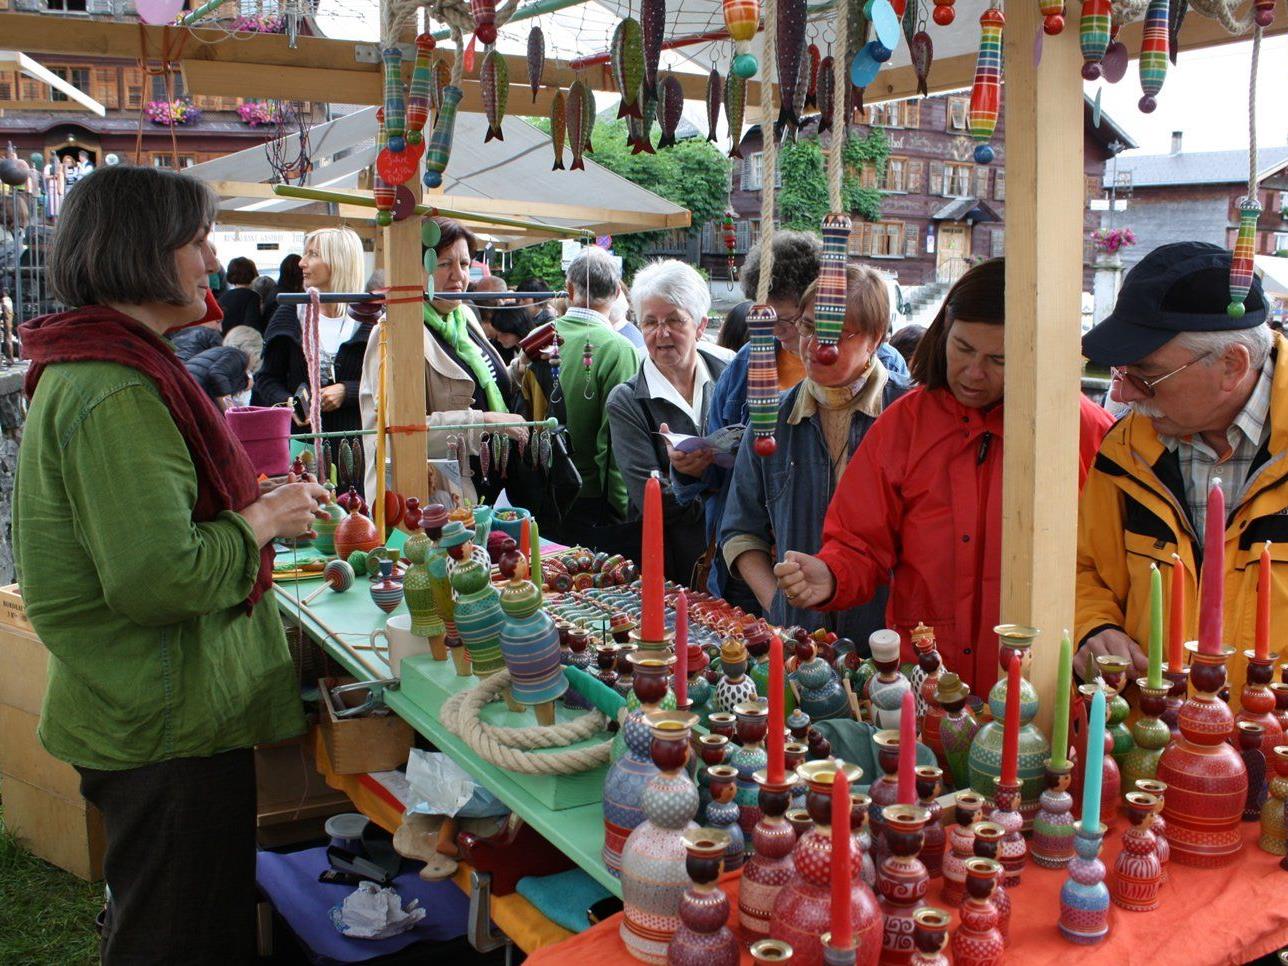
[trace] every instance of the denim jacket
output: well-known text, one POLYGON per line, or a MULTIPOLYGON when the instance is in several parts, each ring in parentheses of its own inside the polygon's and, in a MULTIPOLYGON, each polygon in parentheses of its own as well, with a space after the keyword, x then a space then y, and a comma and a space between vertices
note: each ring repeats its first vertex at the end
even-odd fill
MULTIPOLYGON (((758 457, 751 446, 740 447, 720 530, 721 546, 737 534, 750 534, 774 546, 775 562, 781 562, 789 549, 815 555, 820 549, 823 524, 835 487, 832 465, 817 414, 796 424, 788 422, 803 386, 798 385, 781 396, 775 437, 777 449, 770 457, 758 457)), ((858 642, 885 625, 886 587, 882 587, 868 604, 841 612, 817 612, 790 607, 781 591, 776 594, 767 619, 778 626, 799 625, 811 630, 821 626, 858 642)), ((876 418, 856 410, 851 427, 851 452, 855 451, 876 418)), ((909 388, 905 380, 891 372, 882 393, 882 409, 887 408, 909 388)))

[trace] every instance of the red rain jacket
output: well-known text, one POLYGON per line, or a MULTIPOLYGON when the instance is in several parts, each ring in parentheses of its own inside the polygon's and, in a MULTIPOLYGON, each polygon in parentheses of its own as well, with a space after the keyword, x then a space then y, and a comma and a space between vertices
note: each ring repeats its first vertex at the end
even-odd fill
MULTIPOLYGON (((999 622, 1000 586, 1003 406, 986 411, 962 406, 949 391, 917 388, 893 404, 872 426, 849 464, 827 511, 820 554, 837 581, 834 597, 821 609, 842 610, 868 602, 881 582, 891 582, 885 622, 903 638, 903 660, 915 661, 909 633, 920 621, 933 628, 946 669, 958 673, 976 694, 985 695, 998 676, 995 628, 999 622)), ((1080 396, 1079 488, 1113 419, 1107 411, 1080 396)))

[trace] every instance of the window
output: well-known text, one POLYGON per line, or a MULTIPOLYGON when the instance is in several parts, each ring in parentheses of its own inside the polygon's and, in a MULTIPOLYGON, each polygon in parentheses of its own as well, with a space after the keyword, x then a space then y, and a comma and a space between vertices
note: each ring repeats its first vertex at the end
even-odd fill
MULTIPOLYGON (((169 153, 163 154, 158 153, 152 155, 152 163, 154 167, 161 168, 172 168, 172 158, 169 153)), ((181 168, 187 168, 193 166, 194 162, 193 156, 189 155, 179 155, 178 159, 181 168)))
POLYGON ((1273 250, 1277 252, 1280 251, 1288 251, 1288 233, 1280 232, 1276 232, 1273 236, 1273 250))
MULTIPOLYGON (((874 223, 861 222, 853 228, 850 238, 850 253, 861 257, 882 258, 902 258, 905 253, 905 224, 898 222, 888 222, 874 223)), ((914 254, 917 241, 916 229, 913 229, 911 242, 914 254)))
POLYGON ((990 239, 990 257, 1002 257, 1004 254, 1004 229, 1000 228, 996 228, 991 232, 990 239))
POLYGON ((900 127, 900 119, 899 102, 889 101, 868 106, 870 126, 891 127, 900 127))
POLYGON ((9 73, 0 74, 0 100, 8 101, 14 99, 14 92, 13 75, 9 73))
POLYGON ((908 191, 907 182, 907 176, 908 162, 906 158, 900 157, 889 157, 880 184, 882 190, 893 192, 904 192, 908 191))
POLYGON ((918 128, 920 125, 920 101, 915 99, 911 99, 900 102, 903 115, 903 126, 909 128, 918 128))
POLYGON ((131 68, 123 71, 122 75, 125 96, 124 105, 127 109, 137 109, 142 105, 143 97, 143 72, 137 68, 131 68))
POLYGON ((86 0, 45 0, 45 8, 50 11, 71 12, 77 12, 82 13, 86 12, 86 0))
POLYGON ((1001 201, 1005 201, 1005 170, 1000 168, 995 171, 993 190, 993 196, 994 200, 1001 201))
MULTIPOLYGON (((151 92, 151 100, 162 101, 167 100, 166 79, 164 74, 152 75, 151 92)), ((185 90, 182 73, 176 72, 171 75, 173 79, 173 98, 178 99, 184 96, 185 90)))
POLYGON ((989 195, 990 176, 993 169, 986 166, 980 166, 975 169, 975 187, 974 196, 979 199, 986 199, 989 195))
POLYGON ((878 180, 875 164, 871 163, 865 163, 862 168, 860 176, 861 187, 866 188, 877 188, 878 180))
MULTIPOLYGON (((90 69, 84 68, 55 67, 50 72, 82 91, 87 93, 90 86, 90 69)), ((51 100, 58 102, 66 102, 70 99, 64 92, 51 88, 51 100)))
POLYGON ((1103 195, 1102 179, 1097 176, 1084 176, 1085 189, 1085 202, 1094 199, 1099 198, 1103 195))
POLYGON ((920 238, 920 228, 915 225, 905 225, 904 254, 907 257, 914 257, 919 254, 920 238))
POLYGON ((969 99, 964 96, 955 96, 948 99, 947 118, 947 130, 966 132, 969 128, 968 118, 969 114, 969 99))
POLYGON ((907 163, 907 186, 906 190, 910 193, 919 194, 925 192, 925 161, 913 160, 907 163))
POLYGON ((90 94, 108 109, 116 109, 120 107, 119 84, 118 71, 113 68, 95 68, 93 72, 93 85, 90 94))
POLYGON ((973 165, 967 164, 950 163, 945 165, 944 172, 944 181, 942 194, 949 197, 971 197, 973 165))
MULTIPOLYGON (((741 187, 745 191, 760 191, 763 185, 763 152, 755 152, 743 161, 741 187)), ((782 173, 780 167, 775 167, 775 187, 782 187, 782 173)))

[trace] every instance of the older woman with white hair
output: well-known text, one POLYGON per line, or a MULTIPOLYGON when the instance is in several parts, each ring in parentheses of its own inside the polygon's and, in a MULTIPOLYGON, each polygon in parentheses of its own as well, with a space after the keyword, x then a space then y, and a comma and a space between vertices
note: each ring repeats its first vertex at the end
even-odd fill
MULTIPOLYGON (((613 452, 628 489, 630 517, 641 518, 645 482, 655 470, 661 477, 667 538, 665 568, 667 578, 688 584, 707 544, 701 502, 679 505, 670 491, 670 464, 664 432, 702 436, 714 384, 727 365, 731 353, 703 341, 710 304, 709 286, 693 268, 677 260, 664 260, 646 266, 635 277, 631 287, 632 307, 647 350, 639 372, 630 380, 616 387, 607 399, 613 452)), ((708 451, 693 455, 702 465, 695 470, 699 475, 713 457, 708 451)))

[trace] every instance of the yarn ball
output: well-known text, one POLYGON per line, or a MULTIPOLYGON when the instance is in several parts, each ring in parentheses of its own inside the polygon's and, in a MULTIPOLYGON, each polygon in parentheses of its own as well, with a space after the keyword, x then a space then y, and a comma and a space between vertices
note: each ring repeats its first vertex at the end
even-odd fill
POLYGON ((347 562, 351 569, 356 573, 366 573, 368 565, 368 555, 366 551, 359 550, 355 550, 348 557, 347 562))

